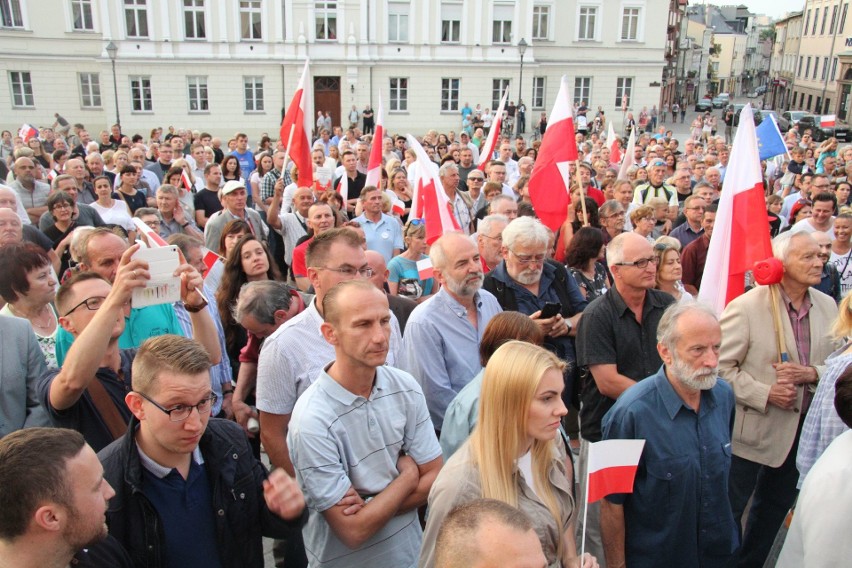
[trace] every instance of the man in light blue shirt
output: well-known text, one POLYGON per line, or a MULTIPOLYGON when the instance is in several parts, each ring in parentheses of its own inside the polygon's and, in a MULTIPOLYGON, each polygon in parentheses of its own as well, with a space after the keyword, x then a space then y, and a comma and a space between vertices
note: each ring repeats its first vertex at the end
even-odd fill
POLYGON ((361 191, 360 198, 364 212, 355 219, 365 231, 368 250, 379 252, 385 259, 386 263, 399 254, 404 246, 400 223, 393 217, 382 212, 382 199, 383 191, 374 186, 367 186, 361 191))
POLYGON ((413 311, 407 323, 402 349, 401 368, 411 373, 422 386, 435 430, 440 432, 447 407, 460 390, 481 370, 479 347, 485 327, 493 316, 503 311, 493 294, 481 289, 483 276, 479 252, 472 240, 460 233, 447 233, 432 245, 430 253, 435 278, 442 286, 440 291, 413 311))

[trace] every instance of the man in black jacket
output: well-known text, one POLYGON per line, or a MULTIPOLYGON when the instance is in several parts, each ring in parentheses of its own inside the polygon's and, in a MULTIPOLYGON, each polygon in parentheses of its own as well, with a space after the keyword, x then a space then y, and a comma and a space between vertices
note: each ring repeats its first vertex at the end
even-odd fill
POLYGON ((182 337, 166 335, 150 339, 140 347, 133 364, 132 392, 128 393, 125 400, 133 415, 127 434, 100 452, 105 478, 117 490, 107 513, 108 532, 126 548, 137 567, 184 566, 263 567, 262 536, 283 537, 291 525, 301 522, 305 501, 295 481, 281 469, 269 475, 263 465, 253 456, 246 437, 240 426, 232 422, 209 418, 210 411, 215 401, 209 378, 209 357, 199 343, 182 337))

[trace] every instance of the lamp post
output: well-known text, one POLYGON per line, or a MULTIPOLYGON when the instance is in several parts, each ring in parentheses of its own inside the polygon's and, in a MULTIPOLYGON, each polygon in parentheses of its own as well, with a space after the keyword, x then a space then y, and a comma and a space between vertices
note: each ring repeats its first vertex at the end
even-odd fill
POLYGON ((117 91, 116 61, 116 59, 118 48, 111 40, 105 49, 111 61, 114 89, 114 96, 116 112, 116 122, 120 129, 121 127, 119 109, 119 101, 117 91))
POLYGON ((523 66, 524 56, 528 45, 524 38, 521 38, 517 45, 520 57, 519 91, 518 103, 516 107, 515 115, 516 127, 516 132, 519 136, 521 132, 520 122, 517 109, 521 105, 522 97, 523 66))

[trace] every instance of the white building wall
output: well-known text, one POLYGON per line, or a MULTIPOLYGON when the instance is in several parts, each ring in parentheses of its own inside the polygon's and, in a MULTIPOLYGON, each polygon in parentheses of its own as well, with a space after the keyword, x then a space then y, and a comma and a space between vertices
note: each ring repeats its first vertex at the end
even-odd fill
POLYGON ((305 57, 310 57, 313 76, 340 76, 341 117, 355 103, 360 111, 368 102, 377 107, 380 92, 385 104, 387 128, 393 132, 459 129, 460 113, 440 111, 441 78, 461 78, 459 101, 491 107, 492 79, 510 79, 510 100, 518 99, 519 56, 516 45, 521 36, 530 44, 523 61, 523 97, 527 104, 528 133, 540 112, 550 112, 563 74, 568 76, 573 94, 574 77, 593 77, 589 105, 600 106, 619 123, 621 114, 616 105, 616 82, 619 77, 633 78, 632 110, 658 102, 666 29, 667 0, 517 0, 410 0, 408 43, 388 43, 389 0, 338 0, 336 38, 332 41, 316 41, 315 1, 261 0, 263 40, 241 42, 239 4, 236 0, 206 0, 205 5, 205 40, 185 39, 182 3, 177 0, 147 0, 148 39, 128 38, 122 0, 92 0, 94 31, 73 31, 70 0, 9 0, 20 2, 24 15, 24 29, 0 28, 0 69, 9 83, 9 70, 30 72, 35 106, 31 108, 13 107, 11 87, 0 91, 0 128, 16 129, 23 123, 50 125, 56 112, 95 131, 116 121, 111 63, 104 48, 110 40, 118 46, 116 69, 120 116, 124 131, 146 133, 156 125, 202 129, 225 138, 240 129, 255 138, 263 131, 276 136, 283 106, 287 105, 299 78, 305 57), (131 111, 130 76, 150 76, 154 111, 147 113, 131 111), (82 109, 78 76, 80 72, 99 73, 102 105, 97 109, 82 109), (441 44, 442 6, 461 6, 461 35, 459 44, 441 44), (189 76, 207 76, 209 112, 189 112, 187 81, 189 76), (244 111, 243 75, 263 76, 264 112, 244 111), (407 112, 390 114, 388 110, 390 77, 409 77, 407 112), (578 39, 579 4, 598 8, 597 34, 591 41, 578 39), (491 36, 494 13, 510 9, 512 17, 511 44, 493 44, 491 36), (641 12, 636 41, 620 41, 623 7, 638 7, 641 12), (547 39, 532 39, 534 5, 550 8, 547 39), (532 109, 532 77, 546 77, 544 107, 532 109))

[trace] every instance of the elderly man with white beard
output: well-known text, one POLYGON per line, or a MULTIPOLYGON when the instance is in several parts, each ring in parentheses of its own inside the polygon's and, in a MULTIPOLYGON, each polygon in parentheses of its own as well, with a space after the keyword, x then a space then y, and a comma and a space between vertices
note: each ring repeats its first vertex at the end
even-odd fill
POLYGON ((694 302, 674 304, 666 310, 657 328, 657 349, 664 364, 659 372, 625 391, 603 418, 603 439, 646 439, 645 445, 636 475, 633 494, 611 494, 601 504, 601 528, 608 566, 638 567, 675 566, 724 567, 730 561, 738 546, 739 539, 730 504, 725 498, 731 461, 731 438, 735 409, 735 398, 731 386, 717 378, 722 334, 718 318, 707 306, 694 302))

